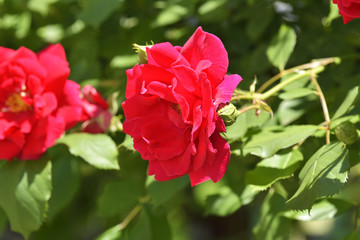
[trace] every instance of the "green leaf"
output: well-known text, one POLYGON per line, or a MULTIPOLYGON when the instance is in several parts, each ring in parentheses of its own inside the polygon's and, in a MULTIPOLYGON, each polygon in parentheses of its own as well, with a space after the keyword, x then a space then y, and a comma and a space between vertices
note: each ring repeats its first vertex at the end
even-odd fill
POLYGON ((117 215, 126 216, 130 210, 138 204, 140 199, 143 194, 143 190, 139 184, 133 180, 126 180, 110 182, 106 184, 103 191, 98 200, 98 211, 99 215, 108 217, 117 215))
POLYGON ((220 190, 219 194, 211 195, 207 197, 206 202, 206 210, 205 214, 212 215, 223 216, 227 216, 233 213, 240 208, 242 204, 239 197, 229 188, 230 187, 225 186, 220 189, 220 190))
POLYGON ((236 140, 240 138, 245 137, 244 136, 249 128, 262 126, 270 117, 270 116, 267 112, 261 111, 259 116, 256 116, 255 110, 251 110, 246 112, 239 115, 236 120, 235 123, 230 126, 227 126, 226 129, 227 130, 225 134, 226 138, 232 140, 236 140))
POLYGON ((359 87, 353 87, 348 93, 344 100, 336 111, 331 119, 334 120, 342 116, 348 112, 351 107, 352 106, 360 99, 359 96, 359 87))
POLYGON ((52 195, 49 201, 49 205, 48 220, 51 221, 56 217, 56 215, 68 205, 75 195, 79 187, 80 181, 80 175, 79 162, 77 158, 69 153, 65 146, 61 145, 58 145, 48 149, 48 152, 52 161, 52 184, 53 188, 52 195))
POLYGON ((284 179, 292 176, 293 173, 297 170, 301 163, 303 157, 300 151, 295 150, 288 153, 280 155, 275 155, 269 158, 265 159, 258 163, 255 169, 247 172, 246 175, 246 182, 251 185, 254 190, 261 190, 259 191, 265 190, 269 187, 275 182, 281 179, 284 179))
POLYGON ((153 179, 153 176, 149 176, 147 180, 151 182, 147 184, 148 186, 148 190, 150 194, 153 198, 155 206, 159 206, 163 204, 169 200, 177 194, 187 186, 189 185, 189 181, 188 176, 185 176, 162 182, 159 182, 153 179))
POLYGON ((298 210, 312 209, 311 208, 316 199, 330 196, 338 192, 345 182, 347 178, 347 172, 349 169, 349 164, 347 159, 348 151, 340 141, 332 144, 325 145, 318 150, 306 163, 299 175, 300 181, 300 186, 294 195, 286 203, 288 208, 298 210))
POLYGON ((45 159, 33 161, 14 161, 5 163, 0 169, 0 205, 8 217, 12 231, 21 233, 26 238, 33 232, 39 229, 43 222, 47 212, 48 204, 51 194, 51 162, 45 159))
POLYGON ((288 100, 293 99, 304 97, 312 94, 316 94, 316 92, 314 90, 306 88, 299 88, 295 89, 292 89, 288 91, 286 91, 280 94, 279 97, 280 98, 284 100, 288 100))
POLYGON ((151 240, 152 237, 151 234, 150 220, 146 209, 143 207, 140 213, 139 219, 138 220, 133 226, 129 227, 128 232, 127 239, 130 240, 151 240))
POLYGON ((345 236, 346 237, 342 240, 359 240, 360 238, 360 234, 356 232, 353 232, 345 236))
POLYGON ((118 224, 108 229, 104 232, 98 237, 97 236, 96 240, 120 240, 122 235, 122 230, 120 228, 120 224, 118 224))
POLYGON ((284 207, 285 200, 282 196, 278 194, 273 191, 270 191, 262 204, 260 211, 260 218, 257 223, 253 229, 254 235, 257 240, 287 240, 289 237, 290 229, 291 225, 291 221, 280 214, 284 207))
POLYGON ((151 233, 152 237, 153 240, 165 240, 174 239, 172 235, 173 235, 171 230, 170 227, 170 222, 168 219, 168 214, 169 210, 168 209, 153 207, 153 205, 147 204, 145 205, 148 216, 150 220, 151 233))
POLYGON ((261 132, 252 136, 251 136, 250 140, 245 145, 243 149, 245 155, 249 153, 260 157, 265 158, 269 157, 276 153, 278 150, 287 148, 294 145, 312 135, 316 131, 318 127, 313 125, 301 125, 297 126, 292 126, 284 128, 283 131, 277 132, 273 132, 265 129, 261 132))
POLYGON ((277 36, 276 36, 272 39, 271 43, 266 52, 266 54, 269 60, 274 66, 280 68, 278 69, 283 70, 288 60, 294 49, 296 42, 296 34, 294 30, 286 25, 281 25, 281 26, 277 36))
POLYGON ((85 0, 85 5, 81 12, 80 11, 79 19, 83 20, 86 24, 90 25, 96 28, 100 26, 112 13, 120 7, 123 2, 123 0, 87 0, 86 2, 85 0))
POLYGON ((187 15, 189 10, 187 8, 180 5, 170 5, 167 7, 162 11, 161 11, 156 20, 154 24, 155 24, 156 27, 165 26, 175 23, 182 19, 183 17, 187 15))
POLYGON ((278 118, 281 124, 282 125, 286 126, 295 121, 305 114, 307 112, 307 108, 309 108, 309 106, 308 102, 303 99, 293 99, 291 100, 285 100, 281 102, 276 113, 276 115, 278 118))
POLYGON ((100 169, 119 169, 118 158, 117 160, 118 153, 116 145, 110 137, 104 134, 72 133, 74 134, 69 134, 57 140, 57 143, 61 143, 66 144, 69 148, 70 153, 74 155, 82 158, 88 163, 100 169))
POLYGON ((274 16, 274 11, 272 7, 261 4, 261 6, 256 8, 256 14, 251 14, 247 25, 246 26, 246 32, 249 37, 254 40, 258 40, 263 34, 265 32, 272 21, 274 16))
POLYGON ((0 207, 0 235, 3 236, 3 233, 4 231, 8 225, 7 218, 5 213, 0 207))
POLYGON ((325 199, 321 201, 314 204, 311 210, 310 214, 306 211, 300 211, 288 210, 282 215, 288 218, 293 219, 304 221, 312 221, 332 219, 348 210, 353 206, 348 202, 340 200, 336 200, 336 201, 331 199, 329 200, 325 199))
POLYGON ((37 12, 43 15, 48 15, 50 5, 57 2, 59 0, 30 0, 27 4, 28 8, 33 11, 36 12, 37 12))

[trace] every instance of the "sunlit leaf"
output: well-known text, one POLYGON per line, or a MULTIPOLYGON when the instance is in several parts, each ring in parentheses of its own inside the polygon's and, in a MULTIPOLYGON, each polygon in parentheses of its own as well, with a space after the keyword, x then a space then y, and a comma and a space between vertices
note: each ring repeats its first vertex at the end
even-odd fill
POLYGON ((108 229, 104 232, 98 237, 97 236, 96 240, 120 240, 122 235, 122 230, 120 228, 120 224, 118 224, 108 229))
POLYGON ((84 7, 80 13, 79 18, 85 22, 85 23, 94 27, 99 27, 114 11, 120 7, 123 2, 123 0, 88 0, 84 2, 86 3, 84 7))
POLYGON ((12 230, 21 233, 26 238, 33 232, 39 229, 45 219, 52 188, 51 183, 51 162, 45 159, 32 161, 19 161, 15 160, 2 165, 0 169, 0 205, 8 217, 10 224, 12 230))
POLYGON ((286 25, 281 25, 281 26, 277 36, 276 37, 272 39, 271 43, 266 52, 268 58, 273 65, 277 67, 281 70, 283 70, 289 58, 292 53, 296 43, 296 34, 294 30, 290 27, 286 25))
POLYGON ((348 202, 341 200, 333 200, 329 199, 331 200, 323 200, 314 204, 312 207, 310 214, 306 211, 300 211, 288 210, 282 214, 284 215, 284 216, 289 218, 304 221, 308 221, 323 220, 332 219, 338 215, 343 213, 351 208, 352 205, 348 202))
POLYGON ((56 143, 61 143, 66 144, 69 148, 70 153, 74 155, 82 158, 88 163, 100 169, 119 169, 119 165, 117 159, 118 153, 116 145, 110 137, 104 134, 72 133, 74 134, 69 134, 59 139, 56 143))
POLYGON ((253 229, 254 234, 257 240, 285 240, 289 238, 290 228, 291 224, 290 220, 282 216, 280 212, 284 209, 285 200, 282 196, 278 194, 273 191, 270 191, 262 204, 260 211, 260 218, 257 223, 253 229))
POLYGON ((348 93, 343 101, 334 114, 332 118, 334 120, 342 116, 347 113, 352 105, 353 105, 360 99, 359 94, 359 87, 353 87, 348 93))
POLYGON ((250 153, 254 155, 259 156, 264 158, 269 157, 276 153, 278 150, 287 148, 294 145, 312 135, 316 131, 318 127, 313 125, 302 125, 298 126, 290 126, 285 128, 281 131, 275 132, 264 129, 263 131, 257 134, 253 135, 243 148, 244 154, 250 153))
POLYGON ((311 89, 307 88, 296 88, 298 89, 293 89, 284 92, 279 95, 279 98, 286 100, 299 98, 307 96, 313 94, 315 94, 315 91, 311 89))
POLYGON ((246 175, 246 182, 251 185, 252 188, 256 190, 265 190, 278 180, 287 178, 291 176, 297 170, 301 163, 303 157, 300 151, 295 150, 288 153, 281 155, 276 154, 269 158, 265 159, 258 163, 255 169, 247 172, 246 175))
POLYGON ((311 208, 316 199, 330 196, 338 192, 346 181, 349 168, 349 164, 347 159, 348 151, 340 141, 332 144, 325 145, 318 150, 306 163, 299 175, 300 181, 300 186, 294 195, 286 203, 288 208, 298 210, 312 209, 311 208))

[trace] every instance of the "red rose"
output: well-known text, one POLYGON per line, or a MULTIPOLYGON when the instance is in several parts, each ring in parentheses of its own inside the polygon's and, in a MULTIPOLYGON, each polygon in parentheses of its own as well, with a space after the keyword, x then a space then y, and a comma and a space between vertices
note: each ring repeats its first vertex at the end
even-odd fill
POLYGON ((67 79, 69 74, 69 70, 64 50, 60 44, 49 47, 37 54, 26 48, 22 47, 16 51, 11 49, 0 47, 0 159, 5 159, 10 160, 16 157, 25 160, 38 158, 68 129, 72 127, 80 120, 81 112, 80 92, 78 84, 67 79))
POLYGON ((338 5, 339 10, 339 14, 343 17, 343 20, 345 24, 349 22, 355 18, 360 18, 360 0, 333 0, 333 3, 338 5))
POLYGON ((149 175, 155 174, 155 179, 161 181, 169 180, 181 176, 189 174, 192 186, 210 179, 214 182, 219 181, 223 176, 227 168, 230 157, 230 146, 219 133, 226 131, 223 121, 216 112, 219 104, 229 102, 233 92, 237 85, 242 79, 239 75, 226 75, 228 64, 228 55, 220 39, 213 35, 205 32, 199 27, 183 47, 174 47, 169 42, 157 44, 147 49, 148 64, 138 65, 127 71, 128 76, 126 94, 127 99, 122 104, 125 116, 123 127, 124 132, 130 135, 134 141, 134 148, 139 151, 143 159, 149 160, 149 175))
POLYGON ((82 128, 82 132, 95 133, 103 133, 109 128, 112 116, 112 114, 110 113, 108 104, 97 91, 95 88, 89 85, 85 85, 81 90, 82 108, 82 114, 81 121, 83 121, 82 128))

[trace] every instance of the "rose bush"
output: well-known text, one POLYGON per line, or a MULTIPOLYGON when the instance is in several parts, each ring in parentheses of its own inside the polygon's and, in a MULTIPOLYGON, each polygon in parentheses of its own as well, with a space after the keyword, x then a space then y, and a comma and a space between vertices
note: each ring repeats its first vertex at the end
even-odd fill
POLYGON ((80 88, 78 84, 68 79, 69 73, 70 72, 63 47, 58 44, 49 46, 49 47, 37 54, 26 48, 22 47, 16 50, 0 47, 0 159, 4 159, 11 160, 15 157, 25 160, 38 158, 68 129, 74 126, 80 120, 81 114, 80 88))
POLYGON ((155 175, 156 180, 163 181, 189 174, 192 186, 207 180, 218 181, 222 178, 227 168, 230 157, 230 146, 220 134, 226 131, 223 120, 217 114, 218 107, 230 101, 233 91, 242 79, 239 75, 226 75, 228 64, 228 55, 220 39, 212 34, 204 32, 200 26, 183 47, 173 46, 168 42, 156 44, 146 50, 148 64, 137 65, 127 71, 126 100, 122 103, 125 119, 123 126, 124 132, 130 135, 134 141, 134 147, 149 164, 148 175, 155 175))
POLYGON ((343 17, 343 20, 345 24, 356 18, 359 18, 360 16, 360 0, 333 0, 333 3, 338 5, 339 10, 339 14, 343 17))
POLYGON ((82 124, 82 131, 90 133, 103 133, 109 128, 112 116, 109 110, 109 106, 105 99, 99 94, 95 88, 89 85, 85 85, 81 90, 82 114, 81 118, 82 124))

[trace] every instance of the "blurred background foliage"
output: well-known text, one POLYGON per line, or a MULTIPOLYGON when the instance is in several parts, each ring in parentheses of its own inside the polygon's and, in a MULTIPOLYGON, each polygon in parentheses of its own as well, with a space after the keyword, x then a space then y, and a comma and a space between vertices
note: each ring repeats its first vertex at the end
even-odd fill
MULTIPOLYGON (((120 171, 100 171, 67 153, 63 146, 56 146, 48 151, 53 160, 53 194, 46 222, 30 239, 131 239, 182 240, 195 239, 220 240, 243 239, 283 239, 302 240, 342 239, 347 235, 347 239, 359 239, 357 233, 360 192, 359 146, 359 141, 350 146, 350 177, 345 190, 333 198, 317 201, 310 215, 306 212, 284 211, 285 200, 295 192, 298 186, 298 178, 292 176, 305 163, 295 159, 295 167, 288 169, 288 176, 281 176, 269 191, 254 191, 247 182, 260 158, 241 154, 241 141, 251 134, 259 132, 263 126, 298 124, 319 124, 324 120, 317 97, 309 96, 294 99, 283 97, 282 101, 270 99, 268 103, 275 112, 273 120, 264 112, 257 118, 253 111, 242 115, 234 125, 229 127, 227 135, 232 147, 232 157, 226 176, 217 184, 206 182, 191 189, 187 177, 165 182, 155 182, 152 177, 146 177, 146 161, 141 160, 139 154, 131 150, 131 141, 120 132, 112 136, 119 145, 120 171), (139 212, 122 232, 118 225, 134 210, 139 212), (289 177, 286 181, 280 179, 289 177)), ((107 96, 118 90, 120 104, 124 99, 126 80, 125 70, 137 63, 138 58, 132 47, 133 43, 142 44, 168 41, 175 45, 183 45, 199 25, 206 31, 215 34, 222 40, 229 55, 229 72, 241 75, 244 80, 238 87, 247 90, 256 75, 259 85, 280 71, 270 63, 266 53, 281 25, 285 24, 295 30, 297 41, 293 52, 285 68, 307 63, 312 59, 339 56, 343 59, 342 64, 329 66, 318 78, 330 108, 330 113, 334 113, 350 89, 359 85, 360 20, 354 20, 344 26, 330 0, 208 0, 170 0, 166 1, 132 0, 0 0, 0 46, 16 49, 23 46, 37 52, 52 43, 61 43, 66 51, 71 70, 70 79, 82 84, 90 83, 107 96)), ((301 151, 304 159, 308 159, 324 142, 323 138, 313 137, 310 142, 303 145, 301 151)), ((0 239, 23 239, 19 235, 10 231, 4 213, 0 211, 0 230, 4 232, 0 239)))

